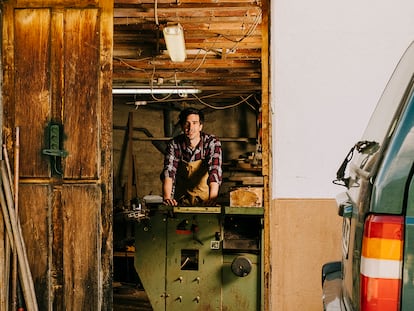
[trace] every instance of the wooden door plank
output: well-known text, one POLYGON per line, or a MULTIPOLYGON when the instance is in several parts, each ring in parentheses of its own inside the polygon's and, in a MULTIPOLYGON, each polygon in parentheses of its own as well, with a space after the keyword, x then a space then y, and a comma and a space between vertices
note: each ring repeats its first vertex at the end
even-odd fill
POLYGON ((26 247, 26 251, 29 262, 30 269, 35 285, 36 296, 42 299, 37 299, 39 310, 48 310, 48 306, 50 302, 51 295, 44 295, 49 292, 50 284, 59 285, 54 282, 54 274, 48 274, 51 245, 49 241, 50 221, 51 220, 49 211, 50 201, 50 189, 49 185, 41 185, 21 184, 19 187, 19 216, 22 229, 23 237, 26 247), (52 280, 48 279, 51 275, 52 280))
POLYGON ((98 116, 99 112, 99 50, 100 43, 99 36, 99 17, 97 9, 68 9, 65 13, 64 46, 64 58, 65 62, 64 75, 64 90, 65 98, 63 110, 64 133, 68 133, 65 139, 64 145, 69 154, 64 161, 64 178, 75 179, 98 178, 99 131, 100 125, 98 116))
POLYGON ((14 55, 14 65, 16 70, 14 87, 15 99, 15 126, 20 126, 21 154, 21 162, 20 169, 22 177, 30 176, 43 177, 49 177, 49 171, 47 158, 43 156, 41 151, 44 146, 44 131, 50 117, 50 71, 49 67, 50 57, 50 9, 19 9, 15 10, 14 45, 14 49, 19 52, 14 55))
POLYGON ((62 117, 61 113, 64 103, 64 55, 64 44, 63 40, 64 34, 64 10, 51 10, 51 41, 52 39, 51 49, 50 70, 53 74, 51 76, 51 119, 62 124, 62 117))
POLYGON ((99 186, 93 185, 63 185, 62 190, 63 232, 63 263, 65 310, 80 311, 95 310, 99 310, 99 288, 100 238, 100 227, 99 225, 100 213, 101 192, 99 186))
POLYGON ((99 48, 100 64, 99 88, 100 92, 100 144, 100 174, 99 185, 102 192, 101 204, 100 227, 100 242, 101 258, 100 256, 101 272, 100 279, 102 283, 100 290, 101 303, 100 310, 112 310, 113 300, 113 291, 112 287, 113 273, 113 222, 112 218, 113 212, 113 158, 112 154, 113 148, 112 144, 113 126, 112 116, 113 112, 112 97, 112 74, 113 52, 113 11, 114 7, 113 0, 100 0, 99 4, 100 8, 100 44, 99 48))

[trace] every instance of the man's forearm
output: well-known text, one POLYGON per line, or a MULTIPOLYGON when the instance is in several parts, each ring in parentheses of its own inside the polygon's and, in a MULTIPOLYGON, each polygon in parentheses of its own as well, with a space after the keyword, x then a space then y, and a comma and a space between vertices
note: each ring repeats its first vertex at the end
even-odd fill
POLYGON ((216 182, 211 182, 209 185, 209 200, 213 200, 217 199, 219 190, 219 184, 216 182))
POLYGON ((163 186, 163 203, 167 205, 176 206, 177 204, 176 200, 171 196, 172 192, 173 182, 172 178, 167 177, 164 179, 163 186))
POLYGON ((173 183, 172 178, 166 177, 165 178, 163 182, 163 198, 166 199, 171 199, 172 189, 173 183))

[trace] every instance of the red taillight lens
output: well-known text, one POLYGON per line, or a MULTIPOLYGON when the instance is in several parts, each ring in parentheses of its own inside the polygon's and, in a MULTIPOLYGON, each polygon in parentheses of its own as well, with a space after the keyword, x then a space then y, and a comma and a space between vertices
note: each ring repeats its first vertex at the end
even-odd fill
POLYGON ((400 301, 403 244, 404 226, 404 216, 399 216, 369 215, 365 222, 361 261, 361 273, 360 277, 361 283, 361 311, 399 311, 400 301))

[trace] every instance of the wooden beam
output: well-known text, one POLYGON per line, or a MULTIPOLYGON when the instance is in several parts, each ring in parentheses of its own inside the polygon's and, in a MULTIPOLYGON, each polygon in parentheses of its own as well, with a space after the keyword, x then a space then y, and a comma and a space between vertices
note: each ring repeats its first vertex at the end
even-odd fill
MULTIPOLYGON (((246 4, 257 5, 258 0, 200 0, 178 0, 180 1, 174 0, 157 0, 158 5, 181 5, 185 4, 210 5, 230 5, 228 4, 237 5, 244 5, 246 4)), ((154 0, 116 0, 114 5, 150 5, 154 6, 154 0)))
POLYGON ((263 239, 264 243, 262 251, 263 253, 263 269, 262 273, 263 287, 263 299, 262 303, 264 311, 270 311, 272 306, 271 299, 271 279, 272 275, 271 264, 271 246, 270 231, 272 187, 271 181, 272 171, 272 115, 271 104, 269 95, 270 91, 269 42, 270 25, 269 21, 271 0, 263 0, 263 10, 262 37, 262 88, 262 100, 261 98, 262 115, 262 171, 264 178, 264 222, 263 239))
MULTIPOLYGON (((158 19, 167 19, 180 17, 185 18, 197 18, 204 17, 202 18, 227 17, 233 17, 238 16, 246 19, 246 22, 250 20, 253 22, 255 18, 261 14, 261 10, 260 7, 245 6, 243 7, 231 7, 217 6, 213 7, 199 6, 189 6, 179 5, 181 6, 169 7, 158 7, 157 12, 158 19)), ((153 7, 149 8, 139 7, 136 6, 115 8, 114 14, 114 18, 125 17, 139 18, 149 21, 147 20, 155 19, 155 11, 153 7)))

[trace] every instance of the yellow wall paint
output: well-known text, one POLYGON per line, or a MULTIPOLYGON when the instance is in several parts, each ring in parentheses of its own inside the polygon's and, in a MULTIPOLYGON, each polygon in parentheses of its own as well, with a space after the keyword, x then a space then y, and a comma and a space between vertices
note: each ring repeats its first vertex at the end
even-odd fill
POLYGON ((270 215, 271 267, 271 289, 272 311, 295 311, 299 310, 310 311, 322 311, 321 270, 322 263, 340 259, 341 255, 340 239, 342 218, 337 215, 336 202, 332 199, 273 199, 270 215))

